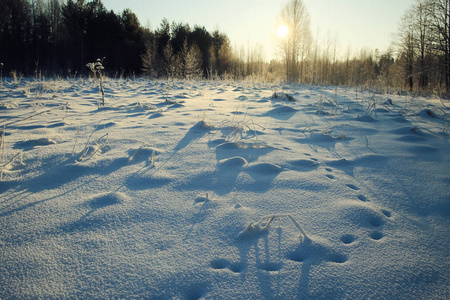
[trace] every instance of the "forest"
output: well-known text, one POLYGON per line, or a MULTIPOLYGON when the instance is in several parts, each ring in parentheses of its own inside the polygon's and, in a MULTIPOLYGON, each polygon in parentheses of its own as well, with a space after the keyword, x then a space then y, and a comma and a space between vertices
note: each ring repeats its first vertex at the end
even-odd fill
POLYGON ((383 91, 395 90, 418 91, 428 93, 450 94, 450 15, 449 0, 416 0, 404 15, 398 28, 393 28, 394 37, 390 48, 383 51, 376 49, 348 49, 344 55, 338 55, 338 39, 313 37, 308 12, 302 1, 296 0, 289 1, 279 15, 293 30, 296 36, 290 35, 276 46, 281 58, 267 61, 259 47, 234 49, 229 37, 219 30, 209 31, 203 26, 178 23, 163 19, 155 31, 142 26, 134 13, 129 8, 119 13, 107 9, 100 0, 46 0, 1 0, 0 5, 0 57, 2 75, 29 76, 71 76, 89 74, 85 64, 101 58, 108 76, 147 76, 151 78, 195 78, 239 80, 249 78, 267 81, 279 80, 307 84, 323 84, 357 86, 379 89, 383 91))
MULTIPOLYGON (((147 14, 159 13, 144 26, 138 19, 142 10, 112 10, 104 5, 108 0, 0 0, 0 300, 7 299, 362 299, 450 299, 450 88, 450 0, 405 0, 412 4, 407 11, 391 10, 399 24, 380 31, 393 39, 389 49, 357 49, 341 44, 339 34, 316 29, 304 0, 183 0, 143 0, 147 14), (234 24, 225 31, 226 19, 212 30, 203 24, 191 24, 194 13, 218 20, 213 8, 234 24), (260 32, 274 38, 268 45, 274 57, 267 57, 264 47, 252 44, 260 32), (245 40, 253 24, 257 29, 244 45, 237 44, 231 28, 236 28, 245 40), (231 15, 237 9, 243 8, 240 15, 231 15)), ((352 2, 349 22, 374 41, 373 26, 356 21, 369 14, 386 23, 386 7, 392 10, 398 0, 370 1, 319 0, 321 14, 327 1, 329 12, 339 14, 334 6, 352 2)), ((131 6, 137 0, 115 2, 131 6)))

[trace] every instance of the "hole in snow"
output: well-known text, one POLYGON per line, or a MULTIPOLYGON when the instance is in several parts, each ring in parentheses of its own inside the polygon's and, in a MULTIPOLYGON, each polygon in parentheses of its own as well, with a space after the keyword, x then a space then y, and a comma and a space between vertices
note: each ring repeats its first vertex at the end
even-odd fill
POLYGON ((378 231, 375 231, 371 233, 370 236, 371 238, 375 240, 379 240, 383 238, 384 237, 383 233, 378 231))
POLYGON ((367 197, 366 197, 362 195, 358 195, 357 198, 362 201, 365 202, 369 201, 368 200, 367 197))
POLYGON ((328 258, 330 262, 339 263, 344 263, 348 260, 347 256, 346 256, 342 254, 333 254, 328 257, 328 258))
POLYGON ((391 218, 391 212, 387 210, 383 209, 384 210, 381 210, 384 215, 389 218, 390 216, 391 218))
POLYGON ((308 256, 304 253, 296 251, 288 255, 288 259, 298 262, 302 262, 306 261, 307 257, 308 256))
POLYGON ((352 184, 347 184, 347 186, 351 189, 355 190, 359 190, 360 189, 356 186, 352 184))
POLYGON ((340 240, 345 244, 350 244, 356 240, 355 236, 354 236, 350 234, 345 234, 347 235, 343 235, 340 240))
POLYGON ((232 263, 229 267, 229 269, 233 272, 238 273, 242 271, 245 267, 245 265, 241 263, 232 263))
POLYGON ((266 263, 261 263, 256 266, 260 269, 271 272, 275 271, 279 271, 281 269, 282 265, 279 263, 272 262, 268 262, 266 263))
POLYGON ((228 267, 229 266, 229 262, 225 259, 216 259, 211 262, 211 267, 214 269, 224 269, 228 267))
POLYGON ((372 225, 374 227, 379 227, 383 225, 384 223, 382 219, 378 217, 372 217, 369 221, 370 225, 372 225))

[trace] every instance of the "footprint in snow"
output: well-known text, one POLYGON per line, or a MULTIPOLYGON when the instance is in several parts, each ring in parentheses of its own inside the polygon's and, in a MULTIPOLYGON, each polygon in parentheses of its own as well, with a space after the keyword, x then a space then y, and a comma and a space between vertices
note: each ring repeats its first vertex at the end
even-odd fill
POLYGON ((323 241, 313 239, 302 242, 297 248, 297 249, 287 255, 287 258, 293 261, 304 263, 313 264, 313 265, 320 264, 324 261, 335 263, 342 264, 348 261, 348 256, 337 251, 333 249, 329 246, 327 241, 323 241))
POLYGON ((216 270, 220 270, 227 269, 235 273, 238 273, 242 271, 245 267, 245 265, 244 264, 239 262, 233 263, 225 259, 219 258, 221 259, 216 259, 212 261, 211 262, 211 267, 216 270))
POLYGON ((353 190, 359 190, 359 187, 356 186, 352 184, 347 184, 347 188, 348 187, 353 190))
POLYGON ((358 195, 357 198, 362 201, 364 202, 368 202, 370 200, 366 199, 368 198, 362 195, 358 195))
POLYGON ((378 229, 383 227, 386 223, 387 216, 381 211, 372 207, 369 202, 348 201, 348 202, 342 204, 340 214, 343 219, 354 224, 362 227, 366 227, 372 229, 378 229))
POLYGON ((382 209, 381 211, 386 217, 390 218, 392 214, 391 213, 391 212, 385 209, 382 209))
POLYGON ((356 239, 356 237, 354 235, 350 234, 346 234, 344 235, 339 239, 345 244, 349 244, 353 243, 356 239))
POLYGON ((263 263, 259 263, 257 264, 257 268, 258 268, 265 271, 272 272, 278 271, 281 270, 282 266, 282 264, 281 263, 271 262, 265 262, 263 263))
POLYGON ((227 268, 230 264, 230 262, 228 260, 224 259, 216 259, 212 261, 211 262, 211 267, 218 270, 227 268))
POLYGON ((370 238, 372 238, 374 240, 381 240, 384 236, 384 234, 382 232, 378 231, 374 231, 369 234, 370 238))
POLYGON ((242 271, 245 267, 246 266, 242 263, 231 263, 228 267, 230 271, 235 272, 233 273, 238 273, 242 271))
POLYGON ((191 300, 195 300, 203 298, 207 293, 208 291, 208 283, 198 283, 191 287, 186 290, 183 294, 183 295, 182 299, 191 300))

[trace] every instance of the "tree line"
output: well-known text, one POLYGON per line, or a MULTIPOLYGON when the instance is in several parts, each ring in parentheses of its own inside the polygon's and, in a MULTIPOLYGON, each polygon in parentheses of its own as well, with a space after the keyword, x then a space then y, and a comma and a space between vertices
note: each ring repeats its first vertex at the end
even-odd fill
POLYGON ((413 6, 404 15, 396 40, 399 51, 398 61, 402 68, 406 84, 410 90, 417 88, 422 90, 445 88, 446 92, 450 93, 450 0, 416 0, 413 6))
POLYGON ((141 26, 137 17, 129 8, 119 13, 106 9, 100 0, 1 0, 0 5, 0 62, 4 64, 1 71, 16 70, 28 76, 38 72, 63 75, 87 72, 86 64, 101 58, 108 74, 143 75, 155 78, 224 78, 237 80, 250 77, 268 81, 279 80, 289 82, 312 84, 326 84, 400 89, 450 93, 450 0, 416 0, 410 10, 405 13, 391 47, 385 51, 362 49, 353 53, 349 48, 345 55, 338 55, 337 39, 329 36, 322 39, 313 36, 307 9, 301 0, 289 0, 279 14, 279 19, 289 28, 287 37, 277 44, 280 60, 267 61, 260 46, 233 48, 227 35, 217 30, 210 32, 202 26, 171 22, 164 18, 155 31, 141 26))
POLYGON ((142 63, 142 72, 145 74, 155 78, 166 77, 191 78, 210 78, 219 76, 223 76, 230 71, 233 61, 233 52, 230 41, 227 35, 216 30, 210 34, 204 27, 196 25, 192 30, 189 24, 177 23, 170 24, 167 19, 163 19, 159 27, 152 33, 150 38, 146 42, 146 51, 141 55, 142 63))
POLYGON ((15 70, 29 76, 37 71, 49 74, 78 74, 87 72, 86 64, 101 58, 107 71, 129 75, 134 74, 138 75, 143 74, 157 78, 172 76, 187 78, 202 78, 222 77, 230 71, 234 62, 231 43, 227 35, 216 30, 211 33, 201 26, 197 25, 192 28, 187 24, 169 23, 168 19, 163 19, 159 27, 153 31, 140 25, 138 18, 131 10, 127 9, 118 14, 111 10, 107 10, 100 0, 87 1, 83 0, 1 0, 0 5, 0 62, 4 63, 4 70, 15 70))
POLYGON ((289 33, 286 39, 281 40, 278 46, 282 57, 285 77, 287 81, 296 82, 373 87, 378 87, 385 90, 390 88, 414 91, 418 90, 427 92, 450 93, 450 0, 416 0, 412 6, 405 14, 403 18, 391 47, 383 53, 377 50, 364 49, 352 55, 350 50, 342 57, 337 57, 337 40, 329 37, 319 45, 319 40, 312 37, 308 12, 305 6, 301 0, 290 0, 280 13, 280 19, 289 29, 289 33))
POLYGON ((140 70, 141 64, 139 55, 145 50, 144 40, 149 33, 141 27, 135 14, 128 9, 119 14, 107 10, 100 0, 95 0, 87 2, 83 0, 69 0, 65 2, 58 0, 1 0, 0 5, 0 60, 5 64, 4 69, 14 69, 27 75, 37 71, 54 74, 65 74, 85 71, 87 63, 106 56, 105 64, 116 71, 133 72, 140 70))

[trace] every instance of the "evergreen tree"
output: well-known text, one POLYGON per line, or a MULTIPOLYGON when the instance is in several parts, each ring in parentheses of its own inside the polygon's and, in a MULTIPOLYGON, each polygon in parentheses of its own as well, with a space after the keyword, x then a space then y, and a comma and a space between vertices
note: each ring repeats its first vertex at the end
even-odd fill
POLYGON ((30 50, 32 30, 31 17, 31 10, 29 2, 25 0, 2 0, 0 3, 0 44, 1 49, 0 58, 5 64, 5 68, 17 69, 25 72, 29 70, 32 64, 30 58, 30 50))
POLYGON ((231 71, 233 60, 233 53, 232 49, 231 44, 228 37, 224 34, 217 30, 212 33, 212 50, 211 48, 212 56, 212 74, 216 75, 221 76, 231 71))
POLYGON ((211 55, 210 51, 212 44, 212 37, 210 33, 204 28, 206 27, 195 26, 188 39, 197 45, 202 55, 202 65, 203 75, 205 78, 209 77, 210 73, 211 55))
POLYGON ((142 28, 136 15, 130 10, 126 8, 123 12, 121 16, 121 24, 123 29, 122 44, 122 48, 121 55, 124 56, 120 58, 121 62, 120 68, 124 70, 128 73, 137 72, 141 69, 141 62, 140 55, 145 52, 145 42, 143 38, 144 32, 143 28, 142 28))

